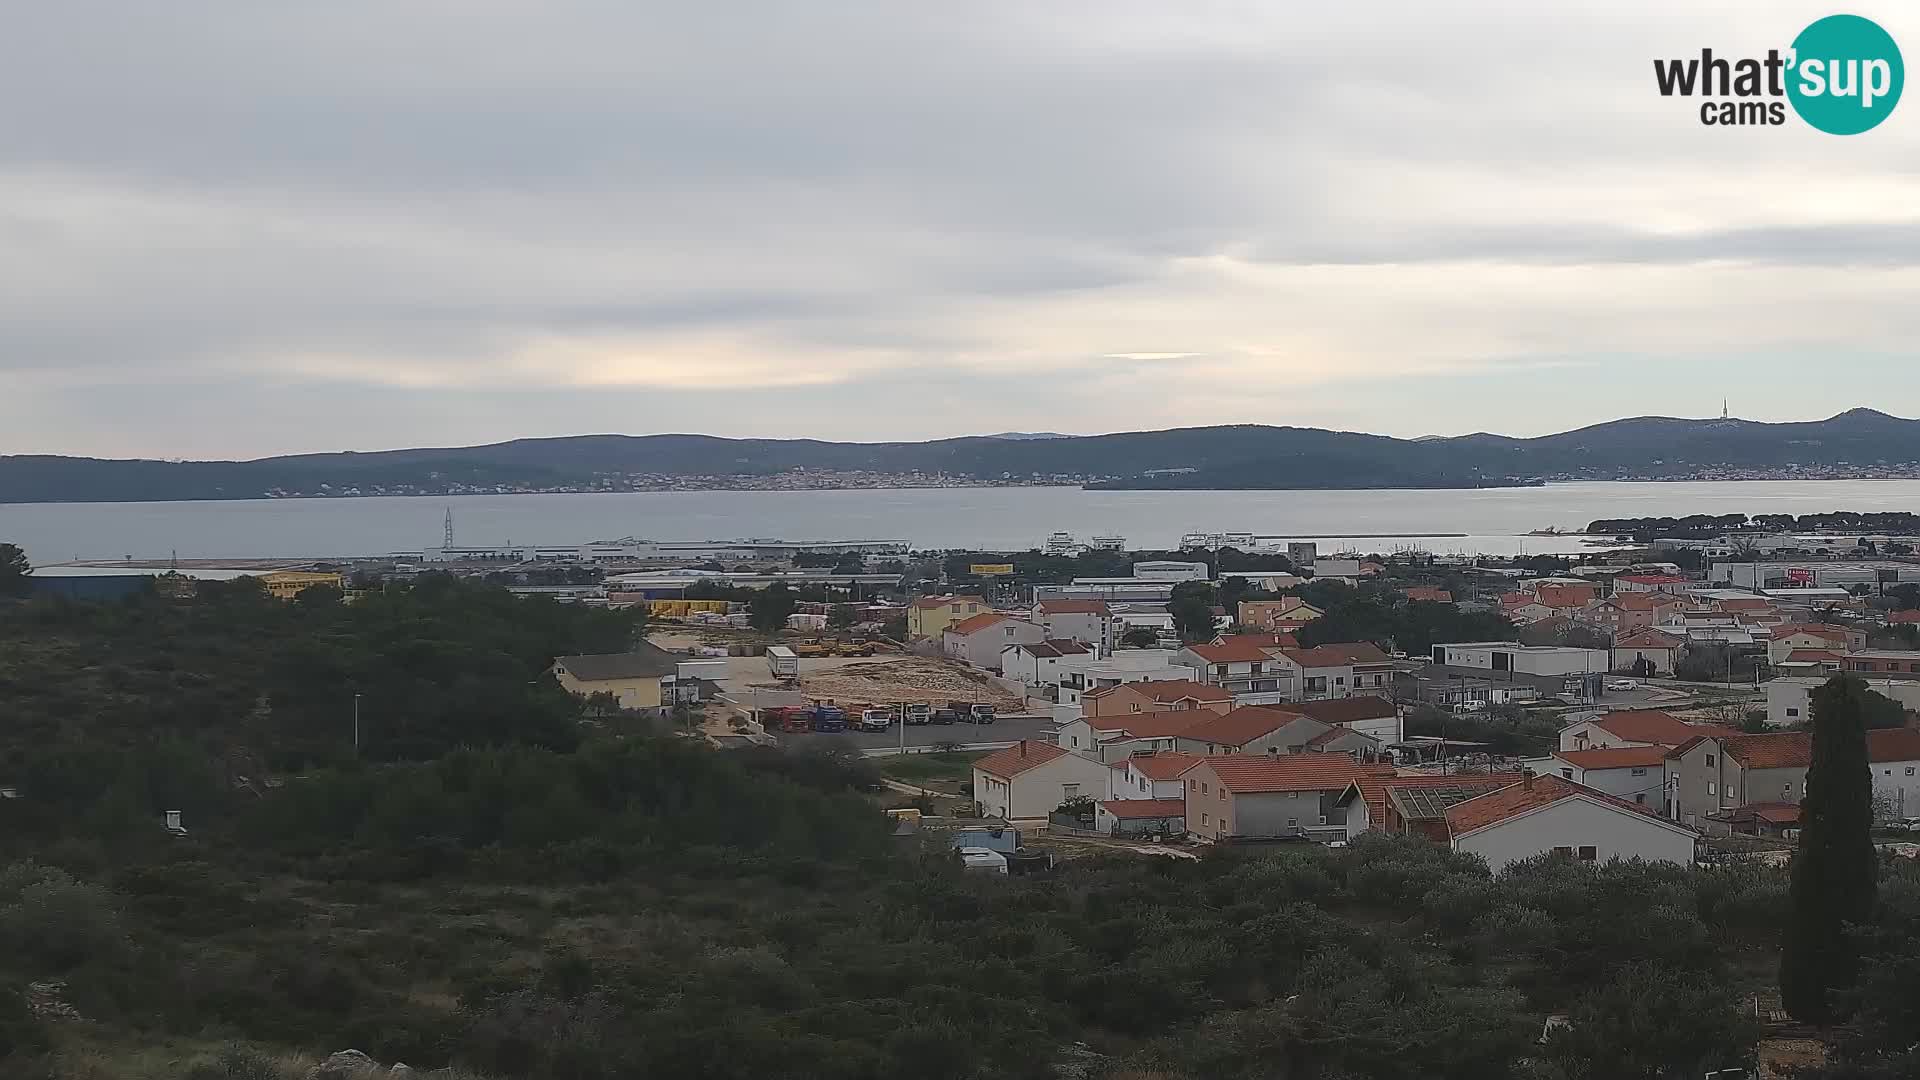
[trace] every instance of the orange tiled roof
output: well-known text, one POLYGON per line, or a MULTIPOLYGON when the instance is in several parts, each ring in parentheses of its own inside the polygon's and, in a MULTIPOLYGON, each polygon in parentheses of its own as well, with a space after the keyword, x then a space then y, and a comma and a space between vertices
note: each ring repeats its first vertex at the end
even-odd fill
POLYGON ((1325 699, 1268 706, 1275 709, 1306 716, 1331 725, 1349 724, 1360 720, 1385 718, 1396 715, 1397 709, 1393 702, 1385 698, 1372 695, 1357 695, 1347 698, 1325 699))
POLYGON ((913 601, 912 606, 921 609, 932 609, 946 606, 956 603, 971 603, 983 605, 987 602, 980 596, 963 594, 954 596, 927 596, 918 598, 913 601))
POLYGON ((1451 603, 1453 598, 1449 591, 1433 587, 1416 587, 1403 588, 1402 594, 1408 601, 1423 602, 1451 603))
POLYGON ((1156 753, 1135 755, 1116 763, 1116 767, 1130 767, 1150 780, 1161 781, 1176 779, 1183 773, 1201 760, 1201 755, 1174 751, 1165 751, 1156 753))
POLYGON ((1696 737, 1736 734, 1732 729, 1714 726, 1688 724, 1661 710, 1625 710, 1603 714, 1593 719, 1593 723, 1619 738, 1635 742, 1676 747, 1696 737))
POLYGON ((1225 714, 1212 716, 1186 730, 1181 737, 1223 746, 1241 746, 1300 719, 1299 715, 1269 707, 1249 706, 1235 709, 1225 714))
POLYGON ((1388 662, 1389 657, 1376 646, 1368 642, 1352 643, 1330 643, 1311 648, 1281 650, 1282 654, 1300 666, 1307 668, 1331 667, 1388 662))
POLYGON ((1483 829, 1524 813, 1551 805, 1564 799, 1583 796, 1626 811, 1681 831, 1691 831, 1661 818, 1649 808, 1556 776, 1543 775, 1531 777, 1454 805, 1447 810, 1446 818, 1450 832, 1457 836, 1483 829))
POLYGON ((1097 732, 1117 732, 1135 738, 1166 738, 1183 735, 1195 725, 1215 716, 1210 710, 1193 709, 1140 713, 1086 718, 1091 729, 1097 732))
POLYGON ((1290 791, 1343 790, 1358 777, 1372 775, 1393 775, 1393 766, 1354 764, 1350 754, 1342 753, 1277 756, 1241 755, 1204 758, 1203 764, 1212 770, 1226 789, 1236 794, 1268 793, 1290 791))
POLYGON ((1871 730, 1867 732, 1868 756, 1871 762, 1920 761, 1920 730, 1908 727, 1904 728, 1871 730))
POLYGON ((1023 740, 1014 746, 1003 749, 975 762, 974 768, 1004 779, 1010 779, 1066 755, 1070 752, 1052 743, 1023 740))
POLYGON ((946 633, 968 635, 1003 621, 1006 617, 993 613, 982 613, 962 620, 947 627, 946 633))
POLYGON ((1724 753, 1748 768, 1758 769, 1807 767, 1811 764, 1812 738, 1811 732, 1774 732, 1753 734, 1737 734, 1721 737, 1721 745, 1724 753))
POLYGON ((1188 645, 1188 650, 1210 663, 1259 662, 1273 659, 1262 647, 1253 643, 1227 638, 1217 645, 1205 644, 1188 645))
POLYGON ((1583 769, 1608 769, 1628 767, 1662 766, 1668 749, 1658 745, 1652 746, 1590 749, 1591 750, 1557 751, 1552 756, 1583 769))

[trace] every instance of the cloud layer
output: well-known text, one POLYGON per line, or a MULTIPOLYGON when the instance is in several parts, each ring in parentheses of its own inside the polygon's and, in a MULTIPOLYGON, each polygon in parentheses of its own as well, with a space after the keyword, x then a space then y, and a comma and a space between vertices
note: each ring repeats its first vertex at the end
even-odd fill
MULTIPOLYGON (((1653 57, 1765 52, 1823 13, 1800 5, 1618 5, 1580 18, 1495 4, 1373 6, 1350 13, 1262 3, 721 4, 448 2, 387 5, 351 2, 316 6, 204 3, 109 11, 90 4, 35 5, 14 17, 0 51, 0 452, 229 456, 605 431, 894 438, 1011 430, 1101 431, 1229 421, 1314 424, 1409 435, 1487 429, 1528 435, 1629 413, 1708 414, 1725 394, 1753 418, 1788 420, 1862 403, 1912 415, 1920 321, 1920 101, 1851 140, 1789 126, 1716 130, 1652 87, 1653 57)), ((1899 39, 1920 44, 1920 18, 1868 10, 1899 39)))

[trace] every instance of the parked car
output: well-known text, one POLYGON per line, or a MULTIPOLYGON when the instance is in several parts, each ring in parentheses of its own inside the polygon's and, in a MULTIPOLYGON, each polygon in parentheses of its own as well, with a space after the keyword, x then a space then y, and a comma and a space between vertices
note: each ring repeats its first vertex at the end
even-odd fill
POLYGON ((1625 678, 1607 680, 1604 684, 1604 689, 1608 691, 1630 691, 1640 689, 1640 684, 1637 680, 1625 678))
POLYGON ((1456 713, 1468 713, 1484 711, 1488 708, 1488 702, 1477 700, 1469 700, 1456 703, 1453 708, 1456 713))

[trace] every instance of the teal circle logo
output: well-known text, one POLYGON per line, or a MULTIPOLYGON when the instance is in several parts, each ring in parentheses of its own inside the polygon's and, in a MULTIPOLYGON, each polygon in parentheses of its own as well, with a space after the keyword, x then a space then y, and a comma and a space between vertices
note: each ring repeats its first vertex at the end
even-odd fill
POLYGON ((1787 88, 1789 100, 1797 114, 1813 127, 1836 136, 1858 134, 1874 128, 1894 110, 1904 86, 1904 67, 1900 51, 1891 36, 1874 21, 1855 15, 1832 15, 1808 25, 1793 42, 1792 74, 1787 88))

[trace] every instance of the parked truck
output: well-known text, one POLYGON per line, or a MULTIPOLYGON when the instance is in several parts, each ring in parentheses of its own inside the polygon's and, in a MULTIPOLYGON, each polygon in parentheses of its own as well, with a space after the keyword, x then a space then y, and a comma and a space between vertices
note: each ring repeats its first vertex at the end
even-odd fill
POLYGON ((891 710, 883 707, 872 707, 861 710, 858 728, 864 732, 884 732, 889 730, 893 719, 891 710))
POLYGON ((902 706, 903 723, 916 726, 932 724, 933 719, 933 707, 927 703, 912 703, 902 706))
POLYGON ((812 730, 816 732, 833 733, 844 732, 847 728, 848 718, 844 710, 830 703, 821 703, 813 709, 811 720, 812 730))
POLYGON ((787 733, 803 733, 811 730, 812 709, 804 706, 784 706, 765 709, 762 713, 763 728, 770 731, 775 730, 787 733))
POLYGON ((993 705, 987 704, 955 700, 949 702, 948 706, 960 722, 980 724, 991 724, 995 722, 995 711, 993 705))
POLYGON ((793 650, 785 646, 776 645, 768 648, 766 654, 769 670, 773 677, 780 679, 797 679, 799 674, 798 657, 793 650))

